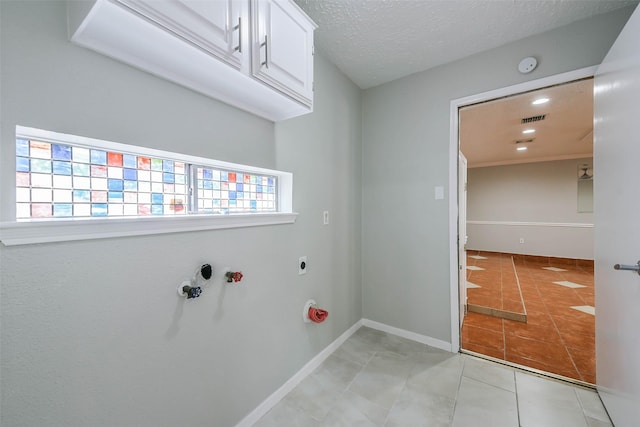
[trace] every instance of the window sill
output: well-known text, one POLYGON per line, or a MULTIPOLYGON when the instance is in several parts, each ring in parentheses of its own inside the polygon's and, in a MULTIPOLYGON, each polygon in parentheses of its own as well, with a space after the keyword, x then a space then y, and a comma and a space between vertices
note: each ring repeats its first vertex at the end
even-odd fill
POLYGON ((33 220, 21 222, 8 222, 0 223, 0 241, 6 246, 95 239, 172 233, 271 225, 294 223, 298 213, 258 213, 256 214, 241 214, 220 216, 206 215, 193 215, 174 217, 156 217, 84 218, 53 220, 33 220))

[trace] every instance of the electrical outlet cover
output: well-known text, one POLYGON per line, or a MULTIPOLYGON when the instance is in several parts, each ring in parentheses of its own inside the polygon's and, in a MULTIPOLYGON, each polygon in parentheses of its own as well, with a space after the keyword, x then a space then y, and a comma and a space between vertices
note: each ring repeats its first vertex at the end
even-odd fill
POLYGON ((303 256, 299 258, 298 263, 298 274, 301 275, 306 274, 308 269, 307 256, 303 256))

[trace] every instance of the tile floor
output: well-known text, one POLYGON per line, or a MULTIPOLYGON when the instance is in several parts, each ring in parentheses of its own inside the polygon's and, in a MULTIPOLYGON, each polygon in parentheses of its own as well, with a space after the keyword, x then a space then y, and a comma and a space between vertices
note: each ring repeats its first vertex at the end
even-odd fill
POLYGON ((473 292, 468 293, 469 298, 468 303, 480 306, 498 309, 516 313, 525 313, 519 286, 511 257, 505 254, 473 252, 467 256, 467 281, 473 283, 473 292))
MULTIPOLYGON (((593 271, 592 267, 573 264, 562 264, 562 260, 533 257, 516 257, 515 264, 527 315, 527 324, 475 313, 467 313, 462 330, 462 347, 468 350, 544 371, 595 384, 595 329, 593 271)), ((510 259, 511 255, 486 252, 468 252, 474 256, 485 258, 468 257, 468 263, 485 269, 468 272, 468 279, 475 284, 499 282, 505 277, 512 281, 510 276, 504 274, 505 257, 510 259)), ((502 296, 496 292, 492 298, 491 287, 468 288, 468 302, 472 303, 478 291, 483 304, 489 303, 491 299, 499 300, 502 296)))
POLYGON ((454 354, 366 327, 362 327, 270 411, 253 426, 260 427, 319 426, 342 427, 392 426, 413 427, 427 426, 494 427, 593 427, 612 426, 597 394, 592 390, 544 378, 463 354, 454 354))

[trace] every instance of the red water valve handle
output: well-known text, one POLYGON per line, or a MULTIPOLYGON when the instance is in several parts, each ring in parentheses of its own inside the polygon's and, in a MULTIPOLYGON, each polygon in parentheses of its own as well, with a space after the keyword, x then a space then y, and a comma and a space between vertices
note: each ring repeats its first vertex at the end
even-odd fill
POLYGON ((242 281, 243 275, 241 272, 232 272, 230 271, 225 274, 226 280, 227 278, 227 283, 238 282, 242 281))

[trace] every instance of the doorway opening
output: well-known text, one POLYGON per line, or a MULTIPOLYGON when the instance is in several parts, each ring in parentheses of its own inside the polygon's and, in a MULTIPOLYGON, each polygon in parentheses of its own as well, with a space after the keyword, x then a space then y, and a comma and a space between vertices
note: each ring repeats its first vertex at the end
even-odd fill
POLYGON ((468 162, 468 171, 458 170, 455 200, 460 209, 456 250, 456 320, 462 350, 578 382, 595 383, 592 195, 580 181, 593 180, 592 155, 593 92, 592 69, 579 71, 452 102, 452 134, 455 121, 456 165, 459 169, 468 162), (531 106, 531 101, 549 97, 548 103, 531 106), (587 117, 587 126, 577 123, 587 117), (465 171, 468 176, 467 185, 463 185, 465 171))

